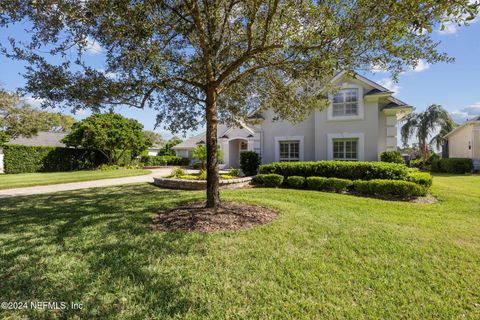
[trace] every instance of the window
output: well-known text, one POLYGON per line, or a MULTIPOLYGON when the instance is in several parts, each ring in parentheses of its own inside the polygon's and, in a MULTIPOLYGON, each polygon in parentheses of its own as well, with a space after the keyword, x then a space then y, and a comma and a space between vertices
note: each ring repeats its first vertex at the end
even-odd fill
POLYGON ((347 139, 333 139, 333 159, 338 160, 358 160, 358 138, 349 138, 347 139))
POLYGON ((246 141, 241 141, 240 144, 240 151, 247 151, 248 149, 248 145, 246 141))
POLYGON ((332 114, 334 117, 347 116, 355 116, 359 115, 359 89, 344 89, 335 94, 333 98, 332 110, 332 114))
POLYGON ((300 145, 299 141, 279 141, 279 160, 282 161, 298 161, 300 160, 299 153, 300 145))

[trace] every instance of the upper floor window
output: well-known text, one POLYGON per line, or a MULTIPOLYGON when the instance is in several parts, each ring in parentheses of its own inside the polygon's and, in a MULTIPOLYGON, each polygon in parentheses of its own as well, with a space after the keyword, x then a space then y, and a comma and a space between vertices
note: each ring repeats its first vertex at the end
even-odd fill
POLYGON ((335 94, 333 98, 332 109, 332 113, 333 117, 350 116, 355 116, 359 115, 359 89, 355 88, 350 89, 344 89, 335 94))
POLYGON ((300 145, 299 141, 279 141, 279 152, 280 150, 279 159, 281 161, 299 161, 300 159, 299 152, 300 154, 300 145))

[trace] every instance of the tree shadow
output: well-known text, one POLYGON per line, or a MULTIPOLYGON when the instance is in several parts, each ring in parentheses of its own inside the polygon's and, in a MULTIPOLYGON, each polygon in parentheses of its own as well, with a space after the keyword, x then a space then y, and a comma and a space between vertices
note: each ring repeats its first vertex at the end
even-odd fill
POLYGON ((31 309, 18 311, 0 310, 7 315, 14 313, 38 319, 81 317, 93 318, 142 317, 180 317, 192 308, 202 309, 200 302, 192 300, 184 294, 192 280, 183 266, 174 264, 192 255, 204 256, 208 243, 208 235, 198 233, 168 232, 151 231, 152 217, 158 211, 202 199, 202 193, 186 192, 160 189, 147 184, 91 189, 37 196, 0 199, 0 295, 3 301, 58 301, 83 303, 82 309, 48 310, 40 311, 31 309))

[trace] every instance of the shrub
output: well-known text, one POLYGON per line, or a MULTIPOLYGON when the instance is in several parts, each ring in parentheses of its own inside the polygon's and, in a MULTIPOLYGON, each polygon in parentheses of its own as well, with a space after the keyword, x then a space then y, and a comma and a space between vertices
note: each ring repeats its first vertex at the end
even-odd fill
POLYGON ((196 175, 182 175, 174 178, 185 180, 199 180, 199 177, 196 175))
POLYGON ((393 196, 403 198, 408 198, 426 195, 427 191, 425 187, 415 183, 407 181, 377 179, 368 181, 359 180, 353 181, 353 187, 355 191, 361 194, 368 195, 393 196))
POLYGON ((352 186, 353 182, 352 181, 347 179, 331 178, 327 178, 323 185, 324 190, 327 191, 343 192, 348 190, 348 188, 352 186))
POLYGON ((181 168, 177 168, 173 170, 172 171, 170 177, 176 178, 178 177, 187 175, 186 171, 181 168))
POLYGON ((308 177, 312 176, 331 177, 353 180, 391 179, 396 180, 405 180, 409 168, 402 164, 379 162, 358 162, 336 161, 319 161, 317 162, 283 162, 261 165, 259 171, 262 174, 274 173, 287 177, 294 175, 308 177))
POLYGON ((440 172, 456 174, 470 173, 473 169, 473 163, 472 159, 464 158, 444 158, 432 161, 432 170, 435 170, 436 172, 440 172))
POLYGON ((234 176, 226 174, 222 175, 220 175, 220 179, 226 180, 235 178, 234 176))
POLYGON ((261 159, 260 155, 253 151, 244 151, 240 153, 240 166, 243 172, 246 176, 252 176, 257 174, 258 170, 259 167, 261 163, 261 159))
POLYGON ((305 185, 305 178, 300 176, 291 176, 287 178, 287 185, 293 188, 298 189, 302 189, 305 185))
POLYGON ((231 169, 230 169, 228 174, 231 176, 235 177, 239 177, 241 174, 241 170, 237 168, 233 168, 231 169))
POLYGON ((427 188, 431 188, 433 178, 431 174, 426 172, 421 172, 413 171, 408 173, 406 180, 407 181, 413 182, 417 184, 421 185, 427 188))
POLYGON ((423 159, 414 159, 416 160, 411 160, 409 164, 411 166, 409 167, 421 169, 425 166, 424 160, 423 162, 423 159))
POLYGON ((145 156, 141 159, 145 166, 160 166, 175 165, 184 166, 188 165, 190 160, 187 158, 175 156, 145 156))
POLYGON ((328 178, 313 176, 309 177, 307 177, 306 180, 307 188, 313 190, 324 190, 324 188, 323 186, 327 179, 328 178))
POLYGON ((5 173, 22 173, 45 172, 53 172, 70 171, 94 169, 103 164, 107 163, 107 159, 100 152, 95 150, 79 149, 57 147, 35 146, 13 145, 3 145, 4 155, 5 173))
POLYGON ((404 158, 402 157, 400 152, 398 151, 385 151, 381 153, 380 157, 382 162, 404 164, 405 162, 404 158))
POLYGON ((254 183, 257 184, 262 185, 266 187, 277 187, 281 186, 284 180, 284 177, 280 175, 276 174, 259 174, 254 178, 254 183))
POLYGON ((200 170, 199 175, 198 173, 198 178, 201 180, 206 180, 207 178, 207 171, 205 170, 200 170))

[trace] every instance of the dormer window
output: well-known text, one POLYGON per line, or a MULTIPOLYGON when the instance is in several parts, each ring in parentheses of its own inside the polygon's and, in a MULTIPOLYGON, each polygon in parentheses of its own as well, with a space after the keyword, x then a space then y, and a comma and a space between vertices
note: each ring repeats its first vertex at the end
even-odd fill
POLYGON ((352 88, 350 89, 343 89, 336 93, 333 98, 332 109, 332 117, 359 116, 359 90, 356 88, 352 88))

